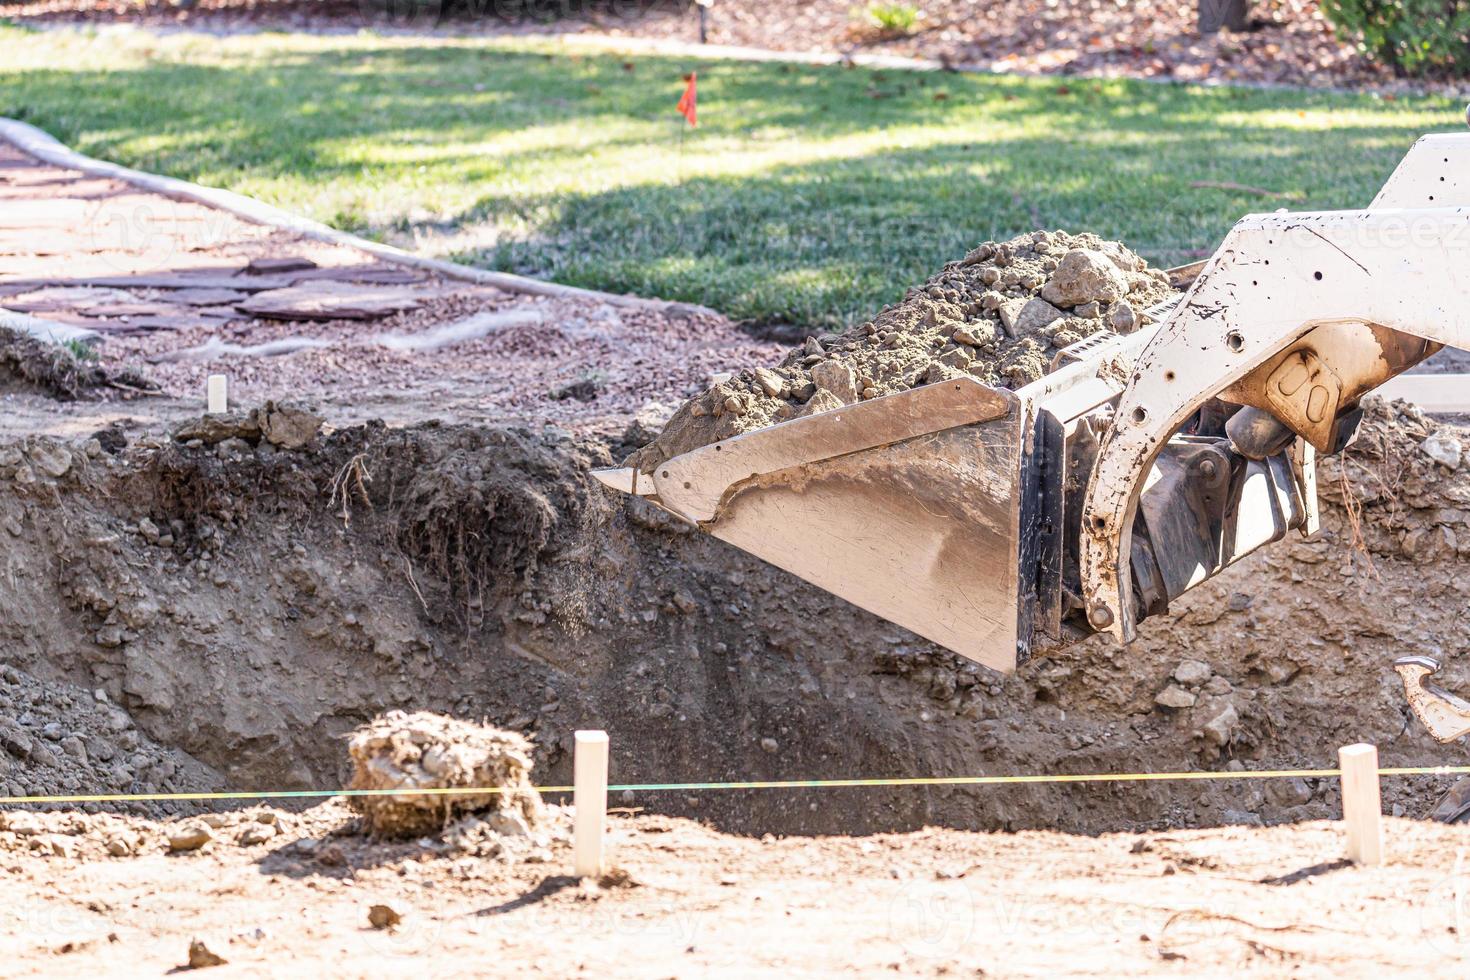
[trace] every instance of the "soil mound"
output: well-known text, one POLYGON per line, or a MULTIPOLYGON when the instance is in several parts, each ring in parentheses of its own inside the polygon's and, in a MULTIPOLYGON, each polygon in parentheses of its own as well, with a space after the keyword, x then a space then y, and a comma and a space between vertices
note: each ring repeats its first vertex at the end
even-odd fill
MULTIPOLYGON (((0 796, 38 796, 72 794, 146 794, 216 790, 222 788, 222 777, 186 754, 160 745, 139 731, 128 711, 112 703, 105 693, 60 682, 40 680, 7 664, 0 666, 0 796)), ((126 804, 125 808, 156 814, 179 812, 175 804, 126 804)))
POLYGON ((1168 278, 1121 244, 1086 234, 1040 231, 1003 243, 985 242, 869 321, 825 341, 811 337, 773 368, 757 367, 716 385, 679 408, 658 438, 634 454, 628 463, 648 472, 666 459, 722 439, 783 421, 966 374, 990 385, 1016 389, 1043 376, 1055 352, 1105 329, 1128 334, 1144 322, 1145 311, 1175 294, 1168 278))
POLYGON ((348 790, 404 790, 404 795, 353 796, 349 802, 362 813, 369 832, 383 837, 417 837, 438 833, 456 818, 474 814, 483 826, 501 835, 526 837, 543 821, 543 806, 531 782, 532 750, 530 741, 521 734, 425 712, 392 711, 359 728, 348 740, 348 752, 354 769, 348 790), (426 795, 416 791, 436 789, 485 789, 480 793, 426 795))
POLYGON ((0 325, 0 386, 5 383, 37 391, 61 401, 77 400, 99 389, 110 389, 128 394, 155 394, 159 389, 153 382, 131 371, 114 371, 82 359, 69 347, 44 341, 29 334, 0 325))

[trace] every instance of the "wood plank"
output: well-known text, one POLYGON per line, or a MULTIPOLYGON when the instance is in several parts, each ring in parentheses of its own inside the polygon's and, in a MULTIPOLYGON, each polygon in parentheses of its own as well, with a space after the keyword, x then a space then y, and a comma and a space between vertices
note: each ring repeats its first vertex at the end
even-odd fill
POLYGON ((363 286, 331 280, 311 282, 290 288, 258 293, 236 306, 242 311, 258 317, 287 320, 328 320, 339 319, 362 320, 378 319, 399 312, 418 308, 421 304, 421 296, 405 288, 363 286))

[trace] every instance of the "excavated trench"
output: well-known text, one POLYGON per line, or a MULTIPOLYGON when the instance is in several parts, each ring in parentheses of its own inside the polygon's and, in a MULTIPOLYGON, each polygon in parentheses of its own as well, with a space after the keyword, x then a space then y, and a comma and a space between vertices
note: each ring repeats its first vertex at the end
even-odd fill
MULTIPOLYGON (((342 736, 385 709, 430 710, 490 721, 533 737, 540 783, 568 780, 572 731, 597 726, 611 732, 615 782, 652 782, 1332 766, 1338 744, 1376 741, 1387 766, 1463 762, 1458 749, 1436 746, 1409 717, 1389 662, 1432 647, 1452 660, 1462 652, 1467 597, 1459 581, 1470 553, 1470 478, 1430 459, 1420 444, 1438 427, 1410 408, 1376 406, 1345 463, 1323 466, 1324 533, 1271 547, 1188 596, 1126 649, 1096 639, 1002 677, 967 663, 719 542, 672 524, 641 502, 608 496, 587 472, 614 459, 608 446, 549 431, 436 424, 396 430, 377 423, 335 431, 296 451, 237 438, 191 443, 116 429, 70 443, 34 437, 0 448, 0 523, 7 587, 0 590, 0 786, 13 795, 72 790, 293 789, 340 786, 347 775, 342 736)), ((618 802, 707 819, 745 833, 863 832, 936 823, 971 828, 1048 827, 1075 832, 1327 817, 1335 811, 1335 780, 649 793, 618 802)), ((1385 802, 1410 817, 1426 813, 1443 781, 1388 780, 1385 802)))

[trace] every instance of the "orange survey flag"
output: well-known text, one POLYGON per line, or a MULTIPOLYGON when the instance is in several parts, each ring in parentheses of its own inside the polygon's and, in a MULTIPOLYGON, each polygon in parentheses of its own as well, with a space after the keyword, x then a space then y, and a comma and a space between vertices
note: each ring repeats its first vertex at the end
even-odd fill
POLYGON ((688 77, 687 87, 677 105, 677 109, 686 119, 691 127, 697 127, 697 73, 691 73, 688 77))

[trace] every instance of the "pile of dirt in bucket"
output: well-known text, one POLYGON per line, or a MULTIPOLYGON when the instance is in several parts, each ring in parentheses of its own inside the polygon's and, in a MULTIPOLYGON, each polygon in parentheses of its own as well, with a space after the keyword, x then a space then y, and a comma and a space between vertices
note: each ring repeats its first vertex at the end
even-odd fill
POLYGON ((717 384, 680 407, 658 438, 634 454, 628 464, 649 472, 665 459, 737 434, 903 390, 964 375, 990 385, 1016 389, 1041 378, 1058 351, 1105 329, 1125 335, 1143 324, 1145 311, 1175 294, 1168 277, 1121 244, 1088 234, 1040 231, 1003 243, 985 242, 867 322, 827 340, 810 338, 774 368, 758 367, 717 384))
POLYGON ((349 802, 362 813, 369 832, 383 837, 404 838, 440 833, 455 819, 473 815, 489 830, 502 836, 529 837, 545 819, 544 807, 529 778, 533 767, 531 743, 524 735, 428 712, 390 712, 357 729, 347 742, 353 771, 348 790, 396 791, 390 794, 353 796, 349 802), (425 794, 423 790, 481 790, 485 792, 425 794))

